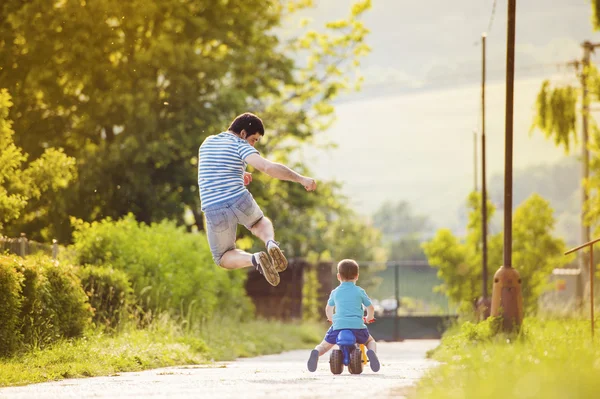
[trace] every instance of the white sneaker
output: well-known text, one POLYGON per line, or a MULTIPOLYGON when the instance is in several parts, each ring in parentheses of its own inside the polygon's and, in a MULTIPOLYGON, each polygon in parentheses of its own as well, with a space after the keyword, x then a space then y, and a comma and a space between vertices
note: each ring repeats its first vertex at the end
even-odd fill
POLYGON ((268 253, 271 258, 276 270, 280 273, 286 270, 288 265, 288 262, 284 255, 282 250, 279 247, 279 243, 273 240, 267 241, 267 249, 268 253))
POLYGON ((253 254, 252 258, 254 267, 259 273, 263 275, 269 284, 276 286, 280 283, 280 278, 278 273, 275 267, 272 263, 268 255, 264 252, 259 252, 254 254, 253 254))

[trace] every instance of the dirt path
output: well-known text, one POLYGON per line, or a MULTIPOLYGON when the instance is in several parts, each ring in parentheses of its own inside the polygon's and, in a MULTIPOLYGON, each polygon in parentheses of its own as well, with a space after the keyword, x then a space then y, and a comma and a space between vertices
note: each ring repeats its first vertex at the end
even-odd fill
POLYGON ((380 372, 374 373, 367 367, 362 375, 350 375, 346 369, 340 376, 333 376, 329 369, 328 354, 320 359, 319 367, 315 373, 307 372, 306 365, 309 351, 293 351, 280 354, 220 363, 209 366, 189 366, 158 369, 141 372, 123 373, 117 376, 62 380, 63 381, 0 389, 0 398, 184 398, 324 398, 343 397, 355 399, 362 398, 383 398, 387 397, 402 398, 405 391, 419 379, 428 368, 437 365, 433 361, 424 359, 426 351, 438 345, 436 340, 422 340, 397 343, 379 343, 378 350, 382 366, 380 372))

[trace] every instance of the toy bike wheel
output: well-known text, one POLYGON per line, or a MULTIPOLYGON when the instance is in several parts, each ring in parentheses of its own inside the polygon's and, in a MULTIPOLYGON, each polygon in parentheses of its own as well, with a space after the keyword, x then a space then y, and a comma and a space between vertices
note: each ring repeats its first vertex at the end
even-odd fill
POLYGON ((362 351, 358 348, 356 348, 350 353, 349 370, 351 374, 361 374, 363 370, 362 353, 362 351))
POLYGON ((330 357, 330 368, 332 373, 335 374, 341 374, 343 370, 344 366, 343 361, 343 354, 341 350, 337 349, 333 350, 332 351, 330 357))

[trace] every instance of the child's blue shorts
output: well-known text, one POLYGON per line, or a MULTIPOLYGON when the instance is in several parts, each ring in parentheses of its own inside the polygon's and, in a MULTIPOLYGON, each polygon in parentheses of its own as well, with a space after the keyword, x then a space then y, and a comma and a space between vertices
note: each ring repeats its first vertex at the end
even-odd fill
MULTIPOLYGON (((368 328, 362 329, 347 329, 352 331, 356 338, 357 344, 365 344, 368 340, 370 335, 368 328)), ((341 330, 334 330, 332 325, 326 333, 324 340, 331 344, 336 344, 336 340, 338 335, 341 330)))

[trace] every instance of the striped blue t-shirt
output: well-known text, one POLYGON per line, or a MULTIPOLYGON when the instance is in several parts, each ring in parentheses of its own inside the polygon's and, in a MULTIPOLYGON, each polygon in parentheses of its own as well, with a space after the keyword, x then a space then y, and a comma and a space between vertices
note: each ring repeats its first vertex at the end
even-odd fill
POLYGON ((201 207, 203 211, 209 207, 239 196, 246 191, 243 180, 243 174, 247 166, 245 159, 250 155, 259 152, 245 140, 229 132, 224 132, 219 134, 207 137, 199 148, 198 181, 200 193, 201 207))

